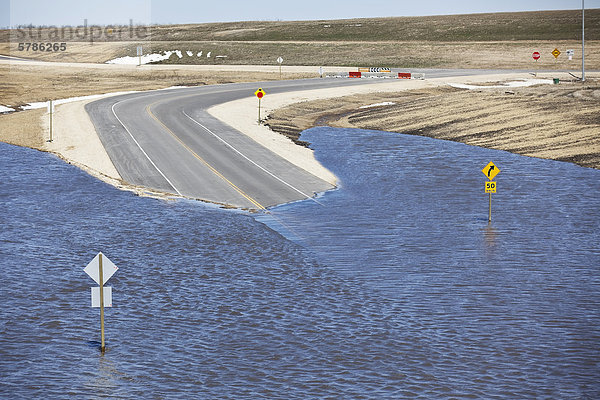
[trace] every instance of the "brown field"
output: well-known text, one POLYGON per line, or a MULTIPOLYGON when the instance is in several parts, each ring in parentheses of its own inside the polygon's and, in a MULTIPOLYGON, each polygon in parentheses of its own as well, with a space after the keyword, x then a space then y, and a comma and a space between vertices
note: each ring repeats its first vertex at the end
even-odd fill
MULTIPOLYGON (((279 79, 279 75, 274 73, 255 71, 251 73, 242 73, 235 71, 202 70, 188 66, 143 66, 139 68, 135 66, 75 64, 0 62, 0 74, 3 78, 0 84, 0 104, 13 107, 35 102, 79 96, 123 91, 160 89, 172 86, 195 86, 236 82, 263 81, 279 79)), ((283 77, 287 79, 295 79, 317 76, 304 73, 286 73, 283 77)))
MULTIPOLYGON (((280 55, 284 60, 284 65, 343 66, 357 67, 364 66, 381 66, 403 68, 452 68, 576 70, 581 68, 581 43, 573 40, 558 40, 552 41, 436 42, 246 42, 234 41, 152 42, 144 44, 144 53, 159 53, 165 51, 181 50, 184 54, 181 59, 175 54, 159 64, 195 65, 276 65, 276 60, 280 55), (556 47, 564 53, 557 60, 550 54, 556 47), (571 62, 566 55, 566 49, 573 49, 576 53, 571 62), (535 62, 532 57, 534 50, 541 53, 540 61, 535 62), (202 50, 203 54, 211 53, 211 58, 195 56, 202 50), (227 59, 216 59, 215 55, 225 55, 227 59), (187 56, 186 50, 192 51, 194 56, 187 56)), ((131 42, 89 43, 73 42, 67 44, 67 52, 19 52, 15 43, 0 43, 0 54, 46 61, 77 63, 102 63, 121 56, 135 56, 137 43, 131 42)), ((587 40, 586 45, 586 67, 590 70, 600 70, 600 41, 587 40)))

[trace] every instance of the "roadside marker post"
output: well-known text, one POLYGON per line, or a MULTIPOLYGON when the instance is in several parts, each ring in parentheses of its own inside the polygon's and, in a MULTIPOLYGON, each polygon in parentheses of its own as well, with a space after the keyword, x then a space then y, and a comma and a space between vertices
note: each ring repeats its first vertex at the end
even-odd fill
POLYGON ((279 65, 279 78, 281 81, 282 77, 282 65, 283 61, 284 61, 282 57, 278 57, 277 60, 277 61, 279 65))
POLYGON ((261 114, 260 110, 261 106, 261 99, 264 97, 265 93, 263 89, 261 88, 260 88, 256 90, 254 94, 258 99, 258 124, 260 124, 261 120, 261 114))
POLYGON ((536 69, 536 73, 534 73, 534 76, 537 76, 537 70, 538 60, 540 59, 541 55, 538 51, 534 51, 532 55, 532 56, 535 61, 536 69))
POLYGON ((138 66, 141 66, 141 57, 143 54, 143 47, 138 45, 136 51, 137 49, 138 62, 138 66))
POLYGON ((99 284, 99 288, 93 287, 91 289, 91 307, 100 307, 101 342, 101 352, 104 353, 105 349, 104 310, 105 306, 112 307, 112 287, 105 287, 104 285, 118 269, 109 259, 100 252, 92 260, 84 269, 84 270, 95 282, 99 284))
POLYGON ((482 173, 490 180, 487 182, 485 182, 485 193, 489 193, 488 223, 492 222, 491 221, 492 193, 496 193, 497 187, 497 183, 493 181, 494 177, 500 172, 499 168, 495 166, 493 162, 489 162, 482 170, 482 173))
POLYGON ((47 141, 52 142, 53 140, 53 121, 54 105, 52 100, 49 100, 47 108, 47 110, 49 114, 49 140, 47 141))

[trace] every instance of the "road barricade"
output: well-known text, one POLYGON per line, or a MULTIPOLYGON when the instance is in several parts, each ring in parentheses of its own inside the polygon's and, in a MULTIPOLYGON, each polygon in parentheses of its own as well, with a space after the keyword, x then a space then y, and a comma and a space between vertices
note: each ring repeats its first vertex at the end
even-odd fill
POLYGON ((390 79, 394 79, 397 77, 395 73, 390 73, 381 72, 377 73, 362 73, 362 77, 365 78, 371 78, 390 79))
POLYGON ((399 73, 375 72, 359 72, 351 71, 349 72, 331 72, 325 73, 324 77, 333 78, 361 78, 384 79, 425 79, 425 73, 409 73, 403 72, 399 73))

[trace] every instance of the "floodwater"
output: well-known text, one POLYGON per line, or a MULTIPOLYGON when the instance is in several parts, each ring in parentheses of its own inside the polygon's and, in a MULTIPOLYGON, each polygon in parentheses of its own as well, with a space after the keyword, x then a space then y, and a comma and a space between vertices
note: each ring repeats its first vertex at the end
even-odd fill
POLYGON ((380 132, 318 128, 305 132, 319 159, 341 178, 341 187, 317 199, 276 207, 270 215, 255 216, 188 201, 164 201, 139 197, 113 188, 45 153, 0 144, 2 226, 0 241, 0 398, 146 398, 297 399, 500 398, 596 399, 600 397, 600 197, 597 193, 600 171, 425 138, 380 132), (120 268, 107 284, 113 288, 113 307, 106 311, 107 352, 99 353, 99 310, 90 308, 90 288, 95 284, 82 270, 100 250, 120 268), (491 160, 499 167, 498 193, 493 196, 491 225, 487 223, 488 197, 483 192, 485 177, 480 170, 491 160))

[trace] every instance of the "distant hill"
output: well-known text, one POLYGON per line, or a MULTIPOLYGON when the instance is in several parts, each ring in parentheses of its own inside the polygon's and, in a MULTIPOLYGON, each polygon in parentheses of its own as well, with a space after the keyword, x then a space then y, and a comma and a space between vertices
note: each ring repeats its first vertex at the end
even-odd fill
MULTIPOLYGON (((101 63, 121 57, 136 57, 138 45, 142 45, 144 54, 170 54, 170 58, 155 62, 163 64, 213 65, 218 64, 273 65, 280 56, 286 65, 338 66, 379 66, 405 68, 431 68, 572 69, 581 64, 581 10, 551 11, 412 17, 370 18, 311 21, 256 21, 176 25, 144 26, 31 27, 0 31, 0 53, 44 61, 97 62, 101 63), (563 53, 557 60, 550 54, 556 47, 563 53), (543 55, 537 63, 531 56, 535 50, 543 55), (565 53, 568 48, 575 51, 571 61, 565 53)), ((586 9, 586 66, 589 70, 600 69, 600 9, 586 9)))
MULTIPOLYGON (((196 40, 235 41, 421 41, 505 41, 528 40, 574 40, 581 39, 581 10, 566 10, 564 11, 551 11, 477 14, 441 16, 410 17, 370 18, 334 20, 278 22, 268 21, 156 26, 152 28, 152 40, 165 41, 192 41, 196 40)), ((586 38, 590 40, 600 40, 600 9, 588 9, 586 13, 586 38)))
MULTIPOLYGON (((415 17, 363 18, 353 19, 306 21, 256 21, 153 26, 146 28, 149 33, 147 40, 158 41, 346 41, 425 41, 440 42, 483 41, 556 40, 581 40, 581 10, 565 10, 558 11, 518 12, 415 17)), ((600 40, 600 9, 586 9, 586 39, 591 40, 600 40)), ((122 27, 123 35, 104 35, 93 40, 98 42, 109 41, 127 41, 132 40, 129 27, 122 27)), ((52 27, 41 28, 33 27, 33 40, 52 40, 52 27)), ((0 30, 0 42, 8 42, 10 30, 0 30)), ((60 41, 88 41, 82 37, 73 39, 66 38, 60 41)))

